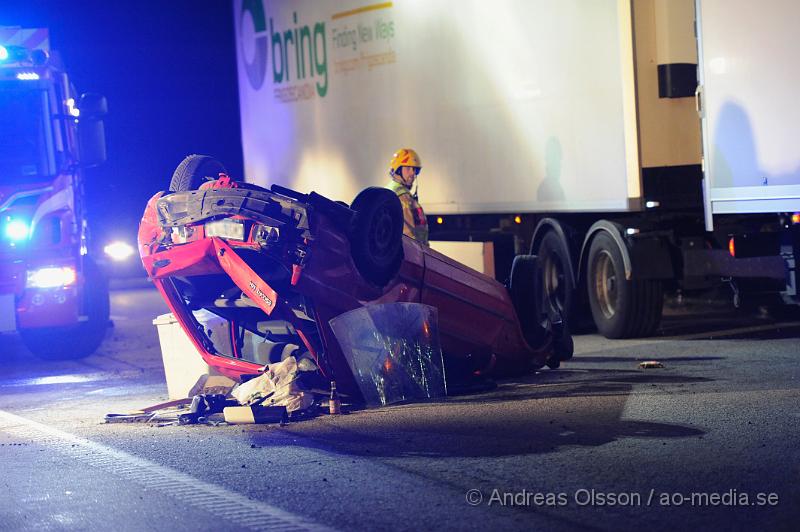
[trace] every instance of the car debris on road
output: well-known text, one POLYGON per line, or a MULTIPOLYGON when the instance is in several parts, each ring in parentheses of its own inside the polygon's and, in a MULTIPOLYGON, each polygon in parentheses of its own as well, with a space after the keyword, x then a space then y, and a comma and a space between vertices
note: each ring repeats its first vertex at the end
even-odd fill
MULTIPOLYGON (((308 390, 300 383, 301 367, 293 357, 289 357, 282 362, 266 366, 262 374, 231 387, 220 386, 220 376, 206 376, 199 381, 207 384, 190 398, 175 400, 123 414, 106 414, 105 423, 141 422, 158 423, 162 425, 177 424, 182 425, 197 424, 286 423, 291 419, 296 420, 315 416, 322 412, 319 407, 328 395, 326 390, 308 390)), ((335 391, 335 383, 331 383, 331 396, 335 391)), ((314 371, 306 366, 304 371, 314 371)), ((341 401, 338 409, 341 414, 341 401)))

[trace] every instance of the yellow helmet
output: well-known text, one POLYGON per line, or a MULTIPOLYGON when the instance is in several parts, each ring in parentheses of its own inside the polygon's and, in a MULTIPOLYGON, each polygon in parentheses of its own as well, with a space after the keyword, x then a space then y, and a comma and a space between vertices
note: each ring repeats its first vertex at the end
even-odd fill
POLYGON ((398 172, 399 168, 405 166, 414 167, 418 169, 422 167, 421 161, 417 153, 413 149, 407 148, 403 148, 394 153, 390 162, 389 174, 392 176, 398 172))

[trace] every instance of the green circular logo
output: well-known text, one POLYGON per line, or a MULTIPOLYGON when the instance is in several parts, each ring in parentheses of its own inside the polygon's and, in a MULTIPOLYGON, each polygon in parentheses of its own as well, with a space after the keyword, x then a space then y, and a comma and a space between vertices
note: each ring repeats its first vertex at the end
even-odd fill
POLYGON ((251 85, 255 90, 261 89, 265 78, 267 62, 268 37, 266 35, 266 20, 262 0, 243 0, 239 28, 239 39, 241 56, 251 85))

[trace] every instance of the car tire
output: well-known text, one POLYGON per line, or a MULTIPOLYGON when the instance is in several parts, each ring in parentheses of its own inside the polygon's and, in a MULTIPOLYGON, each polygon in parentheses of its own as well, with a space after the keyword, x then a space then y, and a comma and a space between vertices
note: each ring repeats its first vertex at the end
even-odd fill
POLYGON ((654 332, 660 321, 663 305, 663 286, 660 281, 647 279, 626 279, 622 254, 615 240, 607 233, 601 232, 594 238, 589 249, 587 270, 588 274, 587 282, 588 294, 592 315, 599 332, 608 338, 627 338, 649 336, 654 332))
POLYGON ((173 192, 178 192, 198 189, 205 182, 211 180, 218 179, 220 173, 227 173, 222 163, 212 157, 204 155, 193 154, 186 157, 178 166, 174 172, 169 185, 169 190, 173 192))
POLYGON ((526 342, 535 349, 541 346, 546 339, 547 331, 542 325, 544 315, 542 307, 541 279, 540 264, 538 258, 534 255, 519 255, 514 258, 511 270, 509 289, 518 319, 526 342))
POLYGON ((100 346, 110 325, 109 316, 110 311, 108 281, 104 273, 90 258, 85 257, 84 274, 86 278, 86 288, 84 292, 84 307, 88 320, 73 326, 29 329, 20 329, 20 335, 24 344, 35 356, 47 360, 62 360, 83 358, 93 353, 100 346))
POLYGON ((371 187, 360 192, 351 205, 351 209, 355 211, 349 232, 352 258, 360 274, 367 280, 381 287, 385 286, 398 272, 402 261, 403 212, 401 202, 394 192, 385 188, 371 187))

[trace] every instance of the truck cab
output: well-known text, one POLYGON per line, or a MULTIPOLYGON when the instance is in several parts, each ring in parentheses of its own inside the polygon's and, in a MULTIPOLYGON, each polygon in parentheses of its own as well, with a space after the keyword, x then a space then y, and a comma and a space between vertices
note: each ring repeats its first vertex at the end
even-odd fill
POLYGON ((50 52, 48 30, 2 27, 0 31, 0 141, 0 332, 18 332, 28 349, 42 358, 74 358, 88 355, 100 345, 109 323, 108 283, 89 251, 89 236, 84 197, 83 168, 102 163, 106 157, 102 118, 107 108, 104 97, 88 94, 78 97, 57 55, 50 52))

